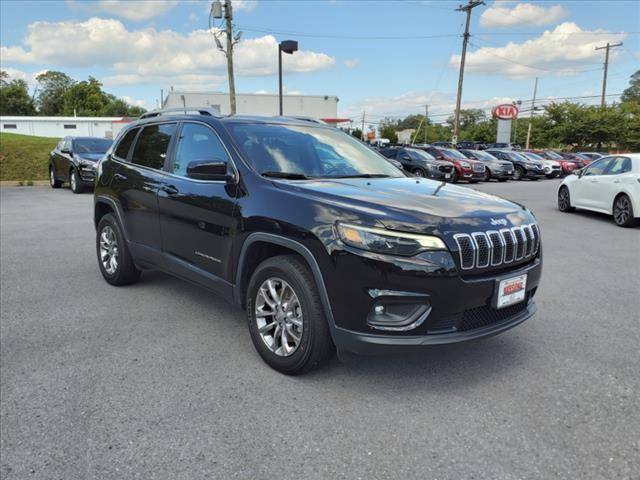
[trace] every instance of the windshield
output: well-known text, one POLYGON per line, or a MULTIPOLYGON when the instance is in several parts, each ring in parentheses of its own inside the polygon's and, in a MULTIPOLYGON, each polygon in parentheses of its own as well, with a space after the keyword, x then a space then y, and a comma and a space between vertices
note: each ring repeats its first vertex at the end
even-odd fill
POLYGON ((407 152, 412 156, 414 160, 416 159, 431 162, 435 161, 435 158, 430 154, 422 150, 416 149, 407 149, 407 152))
POLYGON ((371 150, 354 138, 336 129, 327 127, 272 124, 233 124, 229 127, 231 133, 246 158, 260 174, 272 176, 296 175, 301 178, 333 178, 367 176, 394 177, 404 177, 402 173, 379 154, 371 150))
POLYGON ((449 149, 441 149, 448 157, 453 158, 459 160, 468 160, 468 158, 457 150, 449 149))
POLYGON ((477 150, 479 151, 473 151, 472 155, 477 159, 479 160, 486 161, 494 161, 498 160, 492 155, 486 152, 477 150))
POLYGON ((538 161, 544 161, 544 158, 537 154, 532 152, 522 152, 521 155, 523 155, 531 159, 538 161))
POLYGON ((108 150, 112 143, 112 140, 107 139, 93 138, 84 138, 82 139, 77 139, 73 141, 73 146, 74 152, 79 154, 86 153, 104 153, 108 150))
POLYGON ((510 157, 508 158, 514 159, 520 161, 522 161, 527 162, 531 160, 527 158, 523 155, 522 154, 511 151, 507 152, 504 152, 510 157))
POLYGON ((563 157, 559 154, 553 151, 546 151, 546 155, 551 159, 556 160, 563 160, 563 157))

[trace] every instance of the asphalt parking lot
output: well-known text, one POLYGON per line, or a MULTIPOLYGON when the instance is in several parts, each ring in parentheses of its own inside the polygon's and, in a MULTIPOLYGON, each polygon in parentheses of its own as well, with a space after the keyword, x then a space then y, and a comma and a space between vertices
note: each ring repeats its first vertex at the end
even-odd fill
POLYGON ((353 478, 516 479, 563 478, 640 478, 640 229, 618 229, 609 217, 588 213, 562 214, 555 209, 555 192, 559 181, 487 183, 476 187, 529 205, 540 221, 545 255, 543 278, 537 297, 538 315, 499 337, 468 344, 436 347, 409 356, 353 359, 348 364, 334 360, 328 367, 301 377, 286 377, 266 367, 252 347, 243 314, 206 291, 159 273, 145 273, 136 286, 111 288, 101 277, 95 259, 91 195, 41 187, 1 189, 0 476, 5 479, 48 479, 353 478))

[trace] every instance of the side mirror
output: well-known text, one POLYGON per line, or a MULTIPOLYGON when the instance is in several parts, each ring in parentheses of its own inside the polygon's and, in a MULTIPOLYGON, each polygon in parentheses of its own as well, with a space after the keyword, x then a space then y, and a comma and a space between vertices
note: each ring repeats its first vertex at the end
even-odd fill
POLYGON ((401 158, 403 160, 411 160, 411 157, 410 156, 405 154, 406 155, 402 155, 401 158))
POLYGON ((73 155, 70 149, 66 148, 62 148, 64 149, 61 149, 61 153, 63 153, 68 154, 72 156, 73 155))
POLYGON ((572 174, 577 175, 575 176, 581 177, 583 174, 583 170, 581 169, 576 169, 572 171, 572 174))
POLYGON ((228 180, 227 167, 227 161, 214 158, 210 159, 200 159, 191 161, 187 166, 187 177, 199 180, 228 180))

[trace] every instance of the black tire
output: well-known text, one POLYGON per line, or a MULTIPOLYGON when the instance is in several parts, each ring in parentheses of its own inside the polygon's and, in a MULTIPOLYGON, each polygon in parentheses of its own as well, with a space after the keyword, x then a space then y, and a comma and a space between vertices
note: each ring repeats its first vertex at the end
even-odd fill
POLYGON ((50 186, 53 188, 59 188, 62 186, 62 182, 57 179, 56 176, 55 169, 53 165, 50 165, 49 170, 49 174, 50 186))
POLYGON ((79 176, 77 173, 76 169, 71 168, 70 172, 69 177, 71 189, 74 194, 79 194, 83 192, 84 188, 82 184, 79 176))
POLYGON ((414 176, 419 177, 425 178, 426 177, 426 173, 425 172, 422 168, 415 168, 411 170, 411 172, 414 176))
MULTIPOLYGON (((256 349, 262 358, 269 366, 282 373, 292 375, 304 373, 325 363, 334 354, 335 348, 332 341, 315 280, 311 272, 303 260, 295 255, 284 255, 267 259, 258 266, 252 275, 247 290, 246 304, 250 335, 256 349), (283 280, 288 283, 298 298, 302 312, 303 324, 301 338, 297 347, 289 356, 278 355, 271 350, 259 332, 255 309, 260 287, 267 280, 274 277, 283 280)), ((270 319, 275 322, 275 315, 270 319)))
POLYGON ((459 176, 457 171, 454 167, 452 175, 451 183, 458 183, 459 179, 459 176))
POLYGON ((569 189, 565 186, 562 186, 558 192, 558 209, 562 212, 571 212, 575 210, 575 208, 571 206, 569 189))
POLYGON ((141 272, 135 265, 126 243, 119 224, 116 219, 112 214, 106 214, 101 219, 98 225, 96 233, 96 249, 98 264, 101 272, 105 280, 112 285, 119 286, 135 283, 139 279, 141 272), (117 251, 117 266, 113 272, 108 272, 101 258, 101 236, 108 226, 115 235, 117 251))
POLYGON ((480 181, 478 180, 469 180, 469 183, 472 184, 476 184, 480 181))
POLYGON ((485 182, 489 182, 491 179, 491 173, 489 169, 490 168, 485 168, 485 172, 483 180, 485 182))
POLYGON ((621 194, 614 199, 613 210, 612 208, 614 221, 620 227, 626 228, 635 226, 639 222, 634 217, 633 207, 630 198, 625 194, 621 194))
POLYGON ((515 166, 514 169, 513 179, 519 181, 523 179, 525 173, 523 168, 519 166, 515 166))
POLYGON ((501 182, 505 182, 509 179, 503 178, 499 178, 498 181, 501 182))

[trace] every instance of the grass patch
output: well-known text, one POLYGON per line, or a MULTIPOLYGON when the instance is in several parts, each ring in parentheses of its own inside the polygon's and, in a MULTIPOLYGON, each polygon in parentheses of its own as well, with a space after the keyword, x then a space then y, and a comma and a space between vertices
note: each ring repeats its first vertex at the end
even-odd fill
POLYGON ((34 180, 48 180, 48 161, 50 153, 55 147, 59 140, 55 138, 38 137, 8 133, 0 133, 0 181, 24 181, 27 185, 34 180))

